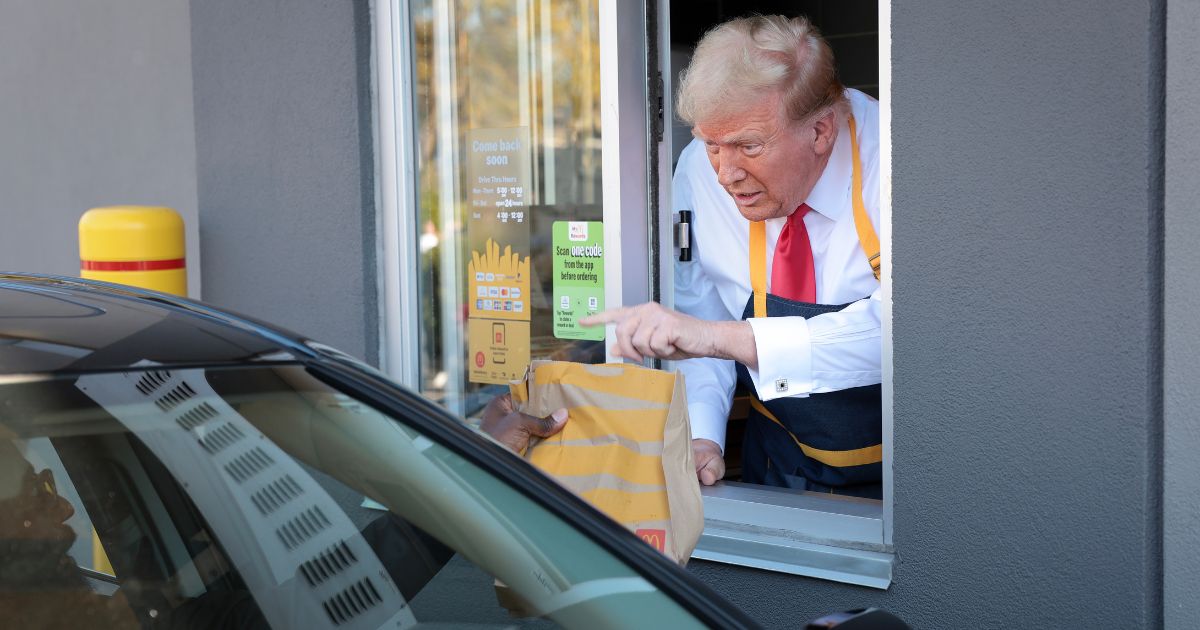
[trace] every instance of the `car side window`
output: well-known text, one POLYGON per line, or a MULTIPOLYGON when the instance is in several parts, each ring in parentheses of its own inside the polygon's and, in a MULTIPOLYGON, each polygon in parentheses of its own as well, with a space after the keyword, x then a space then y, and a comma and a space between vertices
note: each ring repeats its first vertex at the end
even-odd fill
POLYGON ((514 489, 409 426, 319 382, 300 367, 240 369, 147 370, 0 386, 0 396, 11 403, 0 419, 0 508, 7 546, 0 547, 4 578, 33 586, 5 613, 36 619, 76 613, 107 619, 113 627, 176 627, 180 624, 287 628, 404 627, 427 622, 542 627, 557 625, 621 626, 656 618, 672 626, 694 623, 686 612, 618 559, 514 489))

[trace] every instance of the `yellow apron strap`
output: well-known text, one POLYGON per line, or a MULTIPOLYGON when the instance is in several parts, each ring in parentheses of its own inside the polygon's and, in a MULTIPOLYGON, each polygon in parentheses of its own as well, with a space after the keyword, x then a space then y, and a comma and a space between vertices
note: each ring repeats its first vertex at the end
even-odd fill
POLYGON ((853 204, 855 224, 860 243, 877 280, 879 280, 881 272, 880 244, 879 239, 867 213, 863 199, 862 173, 859 147, 857 139, 855 120, 851 114, 848 119, 853 160, 852 169, 853 204))
POLYGON ((852 450, 836 451, 819 449, 800 442, 763 404, 756 396, 750 395, 751 406, 768 419, 777 424, 785 430, 806 456, 827 465, 835 467, 841 467, 863 465, 878 463, 882 461, 882 444, 852 450))
POLYGON ((755 221, 750 223, 749 243, 750 253, 750 268, 751 282, 754 298, 754 318, 766 317, 766 238, 765 225, 764 221, 755 221))

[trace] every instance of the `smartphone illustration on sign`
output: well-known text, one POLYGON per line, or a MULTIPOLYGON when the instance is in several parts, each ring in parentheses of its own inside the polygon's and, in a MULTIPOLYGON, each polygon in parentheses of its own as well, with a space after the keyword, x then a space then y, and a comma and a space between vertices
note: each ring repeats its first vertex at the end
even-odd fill
POLYGON ((506 337, 505 324, 501 322, 494 322, 492 325, 492 338, 493 342, 492 355, 492 363, 496 365, 504 365, 506 362, 506 337))

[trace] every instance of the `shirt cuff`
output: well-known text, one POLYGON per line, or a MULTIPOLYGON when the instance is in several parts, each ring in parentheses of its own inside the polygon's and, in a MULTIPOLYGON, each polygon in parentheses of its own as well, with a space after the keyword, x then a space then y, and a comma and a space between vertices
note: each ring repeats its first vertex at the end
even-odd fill
POLYGON ((764 402, 775 399, 792 396, 806 397, 813 391, 812 354, 808 321, 802 317, 748 318, 754 335, 757 351, 758 369, 747 369, 759 399, 764 402))
POLYGON ((718 444, 724 453, 728 411, 723 413, 719 407, 705 402, 693 402, 688 405, 689 416, 691 427, 692 439, 708 439, 718 444))

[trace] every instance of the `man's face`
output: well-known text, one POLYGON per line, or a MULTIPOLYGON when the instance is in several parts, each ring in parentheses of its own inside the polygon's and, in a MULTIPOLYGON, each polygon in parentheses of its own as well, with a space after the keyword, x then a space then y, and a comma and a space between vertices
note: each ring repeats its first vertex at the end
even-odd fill
POLYGON ((788 119, 778 94, 772 93, 759 99, 754 105, 735 115, 697 122, 693 134, 705 143, 708 157, 722 186, 733 199, 742 215, 751 221, 788 216, 806 199, 823 171, 831 151, 836 130, 832 113, 814 121, 796 122, 788 119))

